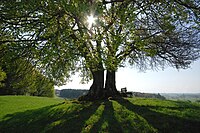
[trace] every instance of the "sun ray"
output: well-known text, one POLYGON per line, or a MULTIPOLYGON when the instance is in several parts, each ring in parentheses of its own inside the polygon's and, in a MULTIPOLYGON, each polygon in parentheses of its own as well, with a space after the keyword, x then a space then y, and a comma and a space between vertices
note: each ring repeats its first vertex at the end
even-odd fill
POLYGON ((96 18, 92 15, 88 16, 87 15, 88 28, 90 29, 91 28, 94 23, 95 25, 95 20, 98 18, 96 18))

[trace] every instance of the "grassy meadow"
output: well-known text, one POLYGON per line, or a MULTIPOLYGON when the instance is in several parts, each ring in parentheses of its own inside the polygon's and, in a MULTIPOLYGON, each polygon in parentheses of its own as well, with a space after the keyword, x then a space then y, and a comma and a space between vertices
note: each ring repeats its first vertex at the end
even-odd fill
POLYGON ((27 132, 25 133, 48 132, 79 133, 86 133, 90 132, 94 133, 98 132, 107 133, 132 133, 136 132, 140 133, 142 132, 147 133, 166 132, 175 133, 179 132, 188 133, 200 133, 200 103, 195 102, 163 100, 139 98, 133 98, 112 100, 91 102, 81 102, 74 100, 70 100, 64 101, 63 99, 55 98, 47 98, 24 96, 0 96, 0 133, 27 132))

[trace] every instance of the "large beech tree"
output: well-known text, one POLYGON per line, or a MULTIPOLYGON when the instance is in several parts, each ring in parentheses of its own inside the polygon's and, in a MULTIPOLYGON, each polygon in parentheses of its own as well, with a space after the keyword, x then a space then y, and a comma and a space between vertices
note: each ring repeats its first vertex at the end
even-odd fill
POLYGON ((36 1, 30 0, 28 1, 22 0, 18 2, 14 1, 4 2, 0 3, 1 17, 1 45, 9 45, 15 51, 16 55, 31 59, 33 64, 45 75, 54 80, 56 84, 60 84, 65 83, 75 72, 79 72, 85 81, 92 76, 93 81, 88 94, 81 99, 89 100, 106 98, 110 96, 118 96, 115 80, 115 74, 118 68, 128 65, 132 65, 143 70, 147 69, 162 68, 169 66, 177 68, 188 68, 191 63, 199 57, 200 50, 200 2, 197 0, 106 0, 50 0, 36 1), (106 71, 106 80, 104 80, 104 71, 106 71))

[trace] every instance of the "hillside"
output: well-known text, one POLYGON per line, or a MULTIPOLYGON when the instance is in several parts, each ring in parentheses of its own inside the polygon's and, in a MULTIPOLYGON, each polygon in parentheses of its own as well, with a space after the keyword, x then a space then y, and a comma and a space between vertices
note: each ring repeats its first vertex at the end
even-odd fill
POLYGON ((25 132, 71 132, 75 133, 84 132, 110 132, 114 133, 119 132, 167 132, 173 133, 178 132, 191 133, 198 133, 200 130, 200 104, 196 102, 192 102, 176 101, 152 99, 138 98, 134 98, 111 100, 106 101, 88 102, 79 102, 75 100, 69 100, 64 102, 64 99, 42 98, 37 97, 15 96, 0 96, 0 133, 25 132))

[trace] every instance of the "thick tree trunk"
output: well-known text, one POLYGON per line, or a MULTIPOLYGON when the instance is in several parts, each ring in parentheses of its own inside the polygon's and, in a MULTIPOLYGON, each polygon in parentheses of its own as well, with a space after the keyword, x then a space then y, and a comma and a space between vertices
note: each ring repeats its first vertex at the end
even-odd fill
POLYGON ((116 72, 114 71, 107 71, 106 76, 105 91, 105 97, 108 97, 106 98, 111 97, 116 97, 120 96, 120 95, 116 88, 116 79, 115 81, 116 74, 115 76, 116 72))
POLYGON ((79 98, 79 100, 96 100, 103 99, 104 93, 104 70, 100 70, 96 71, 91 71, 93 78, 93 84, 91 86, 89 91, 87 95, 84 96, 79 98))
POLYGON ((105 89, 104 86, 104 70, 99 70, 97 71, 91 71, 93 78, 93 84, 91 86, 89 91, 87 95, 80 97, 79 100, 84 100, 88 101, 99 100, 108 99, 110 97, 115 98, 120 96, 120 95, 116 88, 115 73, 115 71, 107 71, 106 78, 105 89))
POLYGON ((104 85, 104 72, 103 70, 99 70, 99 71, 92 72, 93 78, 93 83, 90 88, 88 95, 91 95, 89 96, 96 98, 94 99, 98 98, 97 99, 101 97, 102 97, 103 93, 104 89, 103 91, 104 85))

